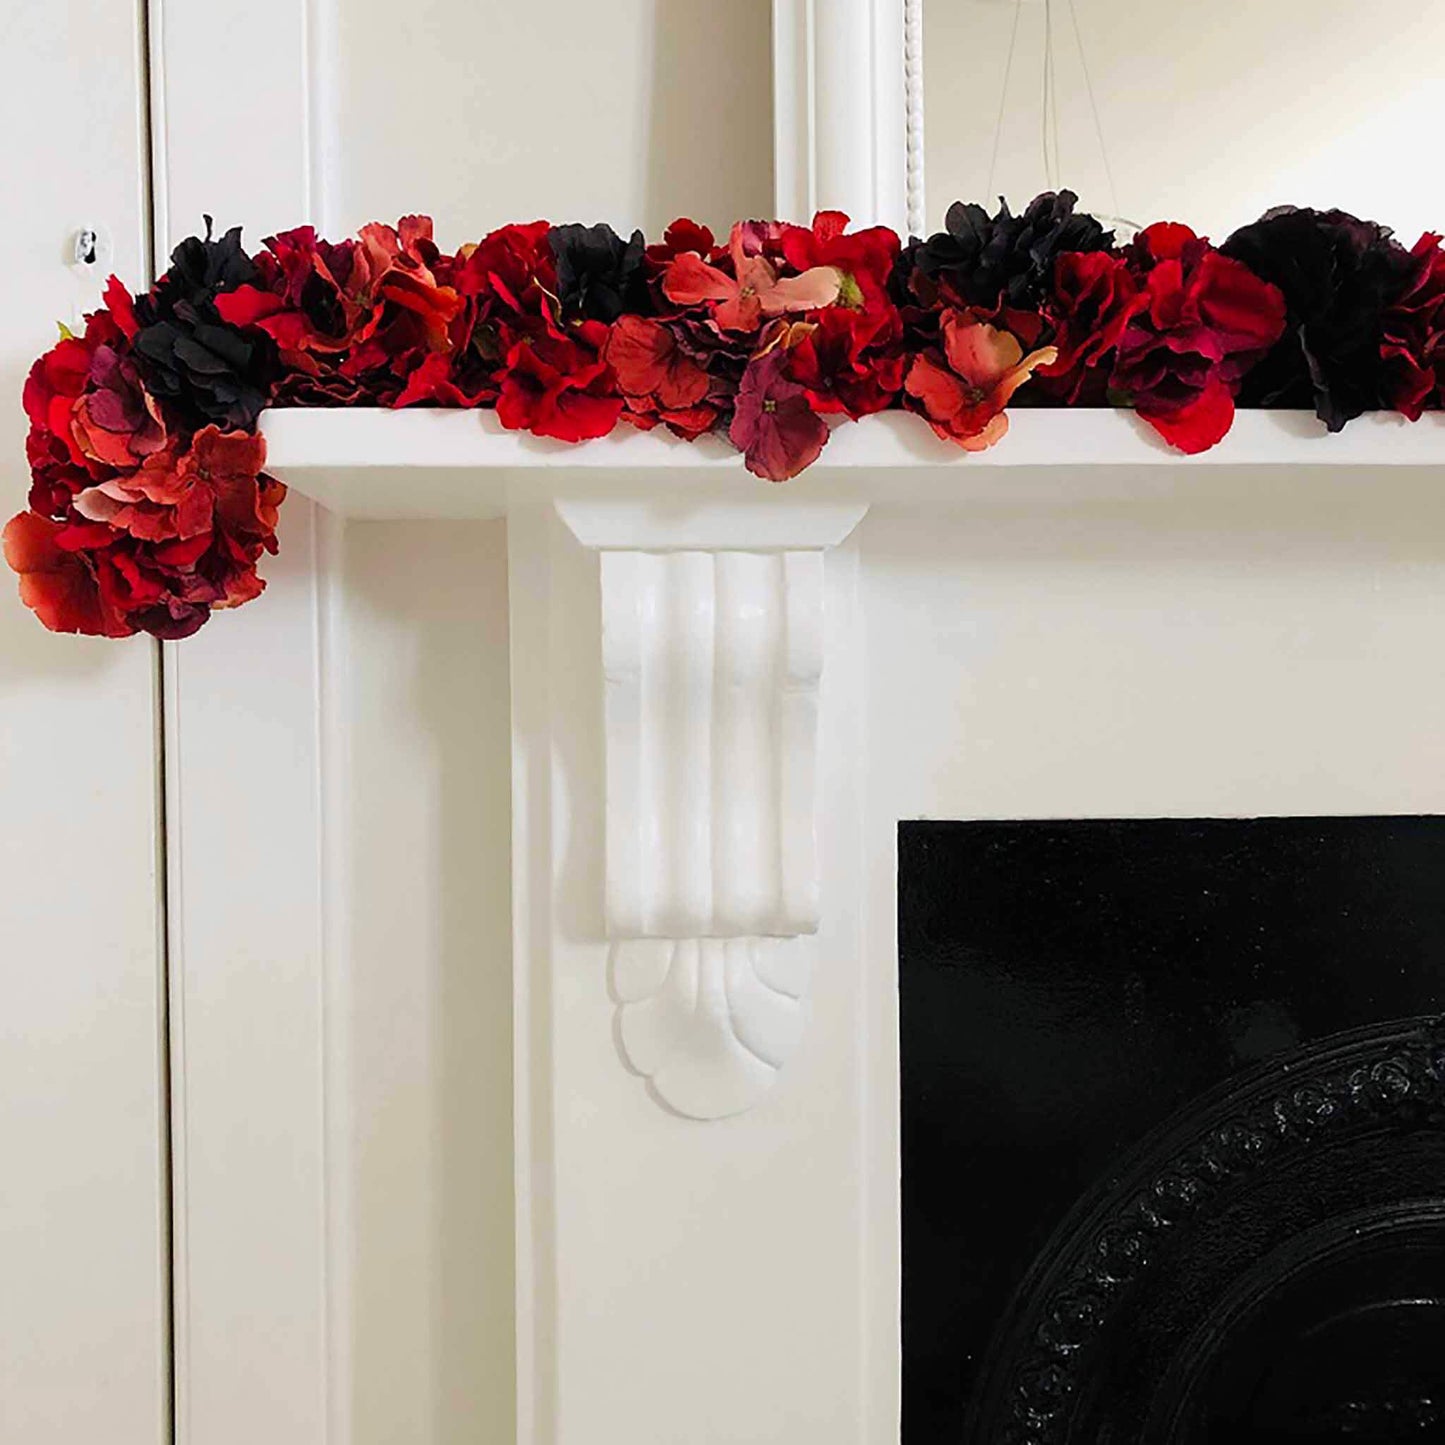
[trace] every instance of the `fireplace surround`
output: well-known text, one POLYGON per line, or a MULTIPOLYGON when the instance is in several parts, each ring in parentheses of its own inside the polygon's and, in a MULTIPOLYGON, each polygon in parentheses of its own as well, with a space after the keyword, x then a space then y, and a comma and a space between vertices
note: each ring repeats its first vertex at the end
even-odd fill
MULTIPOLYGON (((573 449, 499 432, 468 413, 271 412, 263 421, 273 467, 291 486, 288 547, 268 566, 268 599, 166 653, 177 1232, 177 1428, 223 1440, 352 1438, 354 1412, 406 1434, 412 1400, 515 1393, 518 1445, 898 1445, 901 1396, 898 824, 903 820, 1445 814, 1444 548, 1439 426, 1368 416, 1328 439, 1310 417, 1247 413, 1215 451, 1184 463, 1114 413, 1016 410, 1006 446, 964 460, 908 417, 877 418, 834 436, 810 472, 778 489, 748 479, 734 455, 639 434, 573 449), (719 943, 699 906, 663 945, 630 936, 614 881, 611 783, 629 754, 616 707, 629 690, 604 637, 604 561, 623 553, 805 553, 821 582, 821 668, 791 698, 794 721, 817 709, 785 756, 812 760, 815 895, 759 887, 796 942, 754 951, 747 925, 719 943), (768 990, 744 1026, 773 1062, 732 1046, 728 953, 768 990), (482 1309, 506 1322, 482 1361, 445 1348, 482 1309), (677 943, 687 987, 656 1000, 657 960, 618 961, 677 943), (462 1232, 439 1181, 476 1178, 462 1232), (393 1057, 414 1092, 360 1068, 393 1057), (237 837, 267 840, 238 858, 237 837)), ((290 6, 246 53, 251 86, 215 88, 210 54, 167 12, 151 74, 163 94, 156 214, 163 253, 207 210, 267 229, 304 220, 337 232, 326 49, 290 6), (271 136, 256 165, 218 172, 204 134, 271 136)), ((901 229, 922 177, 902 126, 897 7, 882 0, 775 0, 777 214, 803 217, 822 204, 901 229)), ((719 710, 717 680, 648 715, 683 739, 719 710)), ((632 793, 631 816, 696 838, 703 816, 632 793)), ((708 595, 696 579, 656 594, 691 605, 708 595)), ((746 694, 760 710, 782 704, 771 682, 746 694)), ((760 821, 776 791, 738 795, 760 821)), ((763 591, 801 603, 808 585, 763 591)), ((906 79, 922 70, 915 32, 906 79)))
MULTIPOLYGON (((369 655, 378 617, 356 597, 352 560, 419 516, 450 532, 505 515, 511 753, 511 909, 519 1439, 550 1445, 639 1438, 880 1445, 899 1440, 904 1351, 901 1105, 899 853, 917 820, 1346 818, 1444 814, 1445 677, 1434 664, 1445 564, 1437 549, 1445 501, 1416 452, 1429 434, 1367 422, 1362 454, 1323 465, 1291 416, 1247 416, 1215 459, 1199 467, 1163 458, 1125 415, 1020 416, 1014 446, 974 465, 888 423, 835 438, 813 475, 759 495, 729 458, 643 436, 576 452, 501 436, 466 414, 274 414, 265 422, 278 468, 318 501, 315 569, 269 618, 319 617, 316 683, 328 769, 320 795, 323 863, 373 783, 344 764, 374 726, 352 676, 369 655), (742 820, 773 867, 728 903, 707 841, 726 819, 742 820), (705 742, 725 707, 759 719, 768 747, 731 759, 705 742)), ((1351 1012, 1304 1034, 1242 998, 1234 1028, 1249 1050, 1288 1050, 1349 1029, 1428 1013, 1425 1001, 1351 1012)), ((1301 1287, 1349 1294, 1327 1243, 1300 1273, 1301 1287)), ((1258 1394, 1229 1356, 1203 1354, 1198 1378, 1258 1394)), ((345 857, 328 874, 326 919, 347 917, 345 857)), ((968 1175, 996 1202, 1018 1181, 980 1163, 968 1175)), ((1244 1300, 1237 1339, 1276 1328, 1244 1300)), ((1371 1224, 1411 1266, 1410 1229, 1371 1224)), ((983 1090, 970 1107, 981 1120, 1008 1121, 983 1090)), ((1006 1291, 989 1308, 996 1329, 1009 1306, 1006 1291)), ((990 1379, 1031 1367, 1001 1359, 990 1379)))

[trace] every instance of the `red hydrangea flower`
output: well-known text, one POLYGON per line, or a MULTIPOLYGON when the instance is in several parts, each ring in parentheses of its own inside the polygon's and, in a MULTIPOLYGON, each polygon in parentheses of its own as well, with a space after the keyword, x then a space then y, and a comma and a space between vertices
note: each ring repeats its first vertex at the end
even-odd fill
POLYGON ((1411 252, 1420 267, 1414 284, 1385 310, 1381 352, 1385 368, 1384 393, 1391 406, 1416 421, 1427 408, 1439 408, 1445 388, 1445 257, 1439 234, 1424 233, 1411 252))
POLYGON ((211 531, 219 499, 245 499, 253 495, 264 454, 264 439, 255 434, 221 431, 212 425, 201 431, 178 457, 170 448, 151 455, 135 470, 108 478, 76 496, 74 510, 89 521, 101 522, 143 541, 186 539, 211 531))
POLYGON ((488 299, 490 311, 504 310, 515 316, 537 316, 557 290, 555 261, 547 239, 552 226, 544 220, 530 223, 506 225, 488 234, 480 243, 462 247, 455 269, 455 284, 464 295, 488 299))
POLYGON ((646 259, 660 269, 677 256, 687 252, 695 253, 706 260, 715 262, 726 255, 726 251, 717 247, 714 233, 707 227, 687 218, 677 218, 665 229, 662 242, 646 246, 645 253, 646 259))
POLYGON ((681 327, 652 318, 625 315, 613 322, 603 355, 614 374, 623 397, 626 418, 644 431, 661 422, 678 434, 690 440, 712 429, 719 417, 719 409, 708 401, 714 382, 698 354, 686 344, 681 327))
POLYGON ((614 376, 602 354, 610 333, 606 322, 578 317, 564 323, 560 314, 555 263, 546 221, 524 226, 508 226, 492 233, 474 248, 464 248, 455 267, 456 284, 470 305, 465 350, 476 375, 495 378, 497 416, 504 426, 573 442, 610 433, 624 406, 614 376))
POLYGON ((705 308, 713 323, 722 330, 757 332, 766 319, 828 306, 838 298, 843 275, 831 266, 816 266, 793 276, 780 276, 778 267, 763 253, 769 238, 766 230, 740 223, 733 227, 729 247, 729 268, 711 264, 694 251, 681 252, 666 265, 661 288, 666 299, 683 308, 705 308))
MULTIPOLYGON (((547 221, 501 226, 477 244, 462 246, 450 270, 453 282, 465 301, 465 310, 454 331, 455 346, 448 370, 433 362, 430 375, 436 378, 434 394, 422 398, 418 394, 426 376, 416 379, 403 400, 432 399, 444 405, 494 405, 518 342, 525 338, 537 341, 561 338, 555 261, 548 239, 551 228, 547 221)), ((579 365, 589 346, 580 336, 579 365)))
POLYGON ((5 557, 21 578, 21 598, 50 629, 120 637, 141 630, 166 639, 188 636, 204 624, 213 609, 234 606, 258 596, 264 585, 254 566, 263 551, 276 552, 275 525, 285 486, 260 472, 265 450, 263 437, 207 426, 179 454, 168 445, 130 473, 114 475, 81 492, 62 519, 29 512, 14 518, 5 530, 5 557))
POLYGON ((811 403, 820 413, 844 413, 854 420, 895 405, 903 383, 906 361, 902 346, 902 324, 896 310, 855 311, 839 304, 818 312, 813 329, 788 352, 788 374, 807 389, 811 403))
POLYGON ((83 338, 66 336, 33 364, 23 391, 23 405, 32 428, 59 442, 67 456, 78 466, 83 466, 84 458, 73 436, 71 424, 74 410, 87 385, 92 358, 102 343, 92 341, 91 327, 83 338))
POLYGON ((106 290, 107 310, 88 315, 83 333, 78 337, 66 332, 59 343, 34 363, 23 390, 23 403, 30 425, 25 447, 31 470, 30 508, 43 516, 62 517, 75 494, 110 474, 115 465, 133 465, 164 440, 164 420, 160 406, 146 393, 125 353, 135 324, 128 295, 113 276, 106 290))
POLYGON ((781 247, 788 264, 804 274, 821 267, 832 267, 841 277, 837 303, 808 314, 815 325, 788 354, 788 374, 807 388, 814 408, 823 412, 843 412, 854 419, 893 406, 901 389, 905 367, 902 318, 889 292, 889 280, 900 253, 897 235, 885 226, 849 233, 847 215, 829 210, 816 215, 811 228, 782 226, 781 247))
POLYGON ((893 309, 886 289, 901 248, 897 234, 887 227, 877 226, 854 232, 848 232, 849 217, 841 211, 820 211, 814 217, 811 227, 783 224, 780 228, 780 250, 795 272, 804 274, 817 268, 831 267, 840 273, 841 301, 857 309, 893 309))
POLYGON ((318 238, 313 227, 304 226, 265 239, 266 250, 253 259, 258 281, 218 295, 214 303, 219 314, 231 325, 259 328, 274 340, 284 370, 274 396, 282 404, 338 404, 365 399, 365 387, 353 376, 343 376, 338 367, 370 315, 372 280, 369 255, 352 239, 334 245, 318 238))
MULTIPOLYGON (((50 631, 118 638, 130 635, 136 630, 107 599, 98 584, 95 558, 74 547, 61 544, 67 525, 29 510, 12 518, 3 531, 3 553, 8 566, 18 575, 20 599, 50 631)), ((109 529, 96 529, 108 537, 109 529)))
POLYGON ((1246 371, 1268 352, 1284 331, 1286 310, 1282 293, 1239 262, 1221 254, 1186 226, 1161 222, 1142 231, 1125 253, 1140 282, 1148 305, 1134 311, 1119 341, 1112 384, 1131 398, 1138 412, 1171 444, 1190 454, 1217 444, 1232 424, 1235 394, 1246 371))
POLYGON ((1009 423, 1003 408, 1036 369, 1057 360, 1056 348, 1044 347, 1025 355, 1017 337, 980 319, 972 310, 951 308, 944 312, 940 328, 943 341, 942 356, 931 351, 918 354, 910 365, 904 389, 912 407, 926 417, 938 435, 971 451, 987 450, 1005 435, 1009 423))
POLYGON ((439 254, 432 240, 432 224, 429 217, 403 217, 396 229, 377 223, 362 227, 358 239, 371 280, 371 312, 351 344, 349 353, 341 368, 344 375, 359 376, 385 368, 402 380, 429 355, 452 350, 451 326, 463 309, 463 299, 455 288, 442 282, 437 273, 439 254))
POLYGON ((434 243, 430 217, 406 215, 395 228, 375 222, 362 228, 357 239, 335 247, 317 239, 310 226, 267 238, 268 251, 255 261, 259 281, 217 296, 215 306, 222 318, 235 326, 256 328, 272 338, 289 373, 275 392, 277 402, 397 404, 400 397, 416 398, 412 375, 426 365, 425 377, 434 384, 439 378, 434 356, 448 357, 461 347, 466 303, 453 281, 454 259, 442 255, 434 243))
POLYGON ((528 430, 536 435, 574 442, 607 434, 616 424, 623 408, 613 375, 600 353, 608 338, 608 326, 598 321, 583 321, 567 332, 520 338, 508 352, 496 408, 499 420, 509 429, 528 430))

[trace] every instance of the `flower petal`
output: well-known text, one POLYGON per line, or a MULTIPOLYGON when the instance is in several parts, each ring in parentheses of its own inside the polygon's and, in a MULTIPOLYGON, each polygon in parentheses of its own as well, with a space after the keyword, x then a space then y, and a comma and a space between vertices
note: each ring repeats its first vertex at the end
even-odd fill
POLYGON ((711 302, 723 302, 738 295, 739 283, 692 252, 684 252, 669 263, 663 275, 662 288, 665 296, 678 305, 693 306, 711 302))
POLYGON ((18 575, 21 601, 52 631, 111 637, 129 636, 135 629, 102 598, 93 571, 81 554, 62 549, 56 542, 62 525, 27 511, 14 517, 3 530, 3 549, 6 562, 18 575))
POLYGON ((764 313, 770 315, 818 309, 832 305, 838 298, 843 280, 842 272, 831 266, 818 266, 810 269, 797 276, 776 280, 768 288, 759 290, 759 298, 764 313))
POLYGON ((972 385, 983 390, 990 390, 1013 368, 1019 364, 1023 353, 1019 340, 1010 333, 983 322, 967 320, 958 313, 950 312, 945 317, 943 324, 946 357, 952 369, 972 385))
POLYGON ((1187 454, 1198 454, 1216 445, 1227 434, 1232 424, 1235 408, 1230 388, 1217 379, 1213 379, 1189 402, 1181 407, 1169 410, 1139 408, 1139 413, 1170 445, 1187 454))
POLYGON ((905 381, 905 391, 922 404, 923 411, 931 421, 946 422, 959 412, 966 402, 964 388, 959 378, 950 371, 938 365, 924 353, 914 357, 905 381))

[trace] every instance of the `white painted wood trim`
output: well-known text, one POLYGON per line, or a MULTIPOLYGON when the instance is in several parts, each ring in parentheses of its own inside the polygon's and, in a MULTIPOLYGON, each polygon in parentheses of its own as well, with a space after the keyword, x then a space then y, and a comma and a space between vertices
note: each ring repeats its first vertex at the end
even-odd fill
POLYGON ((844 504, 810 508, 712 507, 689 513, 683 531, 624 502, 557 505, 558 514, 584 545, 600 549, 602 720, 605 742, 605 933, 611 941, 610 974, 622 1050, 659 1099, 688 1118, 720 1118, 750 1107, 770 1086, 802 1035, 802 1006, 820 918, 816 807, 819 704, 824 642, 824 548, 844 540, 867 508, 844 504))
MULTIPOLYGON (((332 727, 328 612, 337 525, 302 495, 292 495, 284 514, 285 556, 267 566, 267 607, 179 644, 164 644, 174 1241, 175 1438, 179 1445, 231 1445, 259 1438, 344 1444, 350 1439, 346 1296, 349 1274, 346 1200, 330 1190, 345 1163, 344 1062, 327 1019, 337 1006, 333 929, 345 925, 335 904, 338 835, 329 780, 342 742, 332 727)), ((317 145, 328 103, 322 60, 332 0, 265 0, 237 9, 194 0, 148 0, 155 269, 164 272, 173 246, 212 213, 218 233, 240 223, 252 248, 271 230, 319 219, 325 191, 317 145), (214 84, 218 64, 249 79, 241 87, 214 84)))
MULTIPOLYGON (((710 1073, 708 1011, 726 996, 730 951, 736 976, 753 965, 747 940, 659 940, 683 1006, 654 1030, 619 1017, 633 980, 616 969, 606 921, 606 761, 601 632, 605 557, 582 545, 547 503, 519 507, 509 519, 513 714, 514 1007, 518 1238, 519 1440, 527 1445, 571 1445, 610 1440, 825 1440, 865 1445, 896 1439, 896 1255, 875 1265, 864 1223, 877 1180, 861 1166, 868 1090, 893 1087, 859 1068, 876 959, 862 949, 861 721, 857 546, 852 537, 827 554, 822 570, 826 616, 817 741, 819 933, 801 940, 817 958, 805 997, 762 1023, 795 1045, 786 1066, 750 1108, 701 1125, 679 1113, 720 1113, 721 1081, 710 1073), (648 1045, 672 1049, 678 1072, 632 1078, 648 1045), (830 1204, 815 1218, 808 1199, 823 1177, 830 1204), (639 1357, 657 1365, 640 1391, 630 1368, 639 1357), (697 1000, 692 983, 704 984, 700 1039, 697 1000), (721 1367, 734 1387, 711 1389, 721 1367)), ((773 984, 801 984, 770 971, 773 984)))
POLYGON ((937 438, 917 415, 890 412, 837 427, 818 461, 799 477, 779 486, 747 475, 739 454, 718 439, 694 444, 625 427, 607 437, 574 446, 505 431, 492 413, 433 410, 274 410, 262 416, 270 468, 293 487, 339 514, 361 517, 492 518, 546 500, 561 499, 579 536, 598 546, 631 545, 656 550, 694 545, 779 548, 799 545, 799 510, 834 507, 845 535, 859 504, 967 508, 991 501, 1100 500, 1162 493, 1270 489, 1304 498, 1314 476, 1331 475, 1341 484, 1373 485, 1381 474, 1428 475, 1445 464, 1445 416, 1429 413, 1416 424, 1389 413, 1367 414, 1332 437, 1313 416, 1298 412, 1242 411, 1220 445, 1195 458, 1170 450, 1148 426, 1128 411, 1020 409, 1012 413, 1009 434, 987 453, 969 454, 937 438))
POLYGON ((904 74, 906 121, 905 199, 908 229, 912 235, 925 235, 928 225, 926 206, 925 173, 924 47, 924 0, 904 0, 904 74))
POLYGON ((773 0, 775 209, 780 218, 804 222, 818 209, 844 209, 856 225, 886 224, 903 233, 908 227, 904 0, 773 0))

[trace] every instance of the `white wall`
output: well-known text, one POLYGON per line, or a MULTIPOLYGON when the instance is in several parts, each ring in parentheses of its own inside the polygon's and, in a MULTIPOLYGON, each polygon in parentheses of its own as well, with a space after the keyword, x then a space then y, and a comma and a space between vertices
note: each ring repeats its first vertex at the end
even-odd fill
MULTIPOLYGON (((49 635, 20 604, 8 571, 0 586, 0 1171, 0 1441, 39 1445, 101 1440, 154 1445, 168 1438, 160 1082, 161 972, 158 945, 154 647, 145 637, 120 642, 49 635)), ((74 277, 64 264, 64 250, 78 225, 104 225, 114 240, 114 268, 133 286, 142 278, 144 249, 137 5, 116 0, 11 0, 0 11, 0 187, 8 220, 0 235, 0 521, 23 507, 27 483, 20 393, 26 370, 81 304, 93 307, 103 276, 74 277)))
POLYGON ((345 1085, 348 1307, 346 1323, 354 1445, 489 1445, 514 1439, 515 1395, 511 1048, 510 817, 510 707, 505 524, 470 523, 353 523, 346 528, 338 598, 338 725, 348 732, 339 786, 348 799, 340 883, 345 936, 342 1006, 333 1022, 345 1085))
MULTIPOLYGON (((1118 213, 1143 224, 1162 218, 1185 221, 1218 240, 1274 204, 1338 206, 1392 226, 1409 246, 1424 229, 1445 226, 1445 196, 1434 155, 1445 95, 1445 6, 1412 0, 1245 0, 1073 0, 1117 190, 1118 213)), ((925 0, 926 222, 935 230, 952 199, 983 200, 1001 192, 1019 204, 1046 187, 1039 147, 1045 7, 1041 0, 1024 0, 992 193, 988 174, 1016 6, 1005 0, 925 0)), ((1052 0, 1061 138, 1059 182, 1078 192, 1086 208, 1113 212, 1067 0, 1052 0)))
POLYGON ((604 220, 657 233, 677 215, 689 214, 721 230, 737 218, 770 214, 772 199, 770 0, 607 0, 607 4, 567 0, 414 0, 404 12, 377 0, 332 0, 335 17, 323 41, 332 99, 324 209, 329 228, 344 230, 411 210, 430 211, 445 244, 454 245, 510 220, 604 220))

